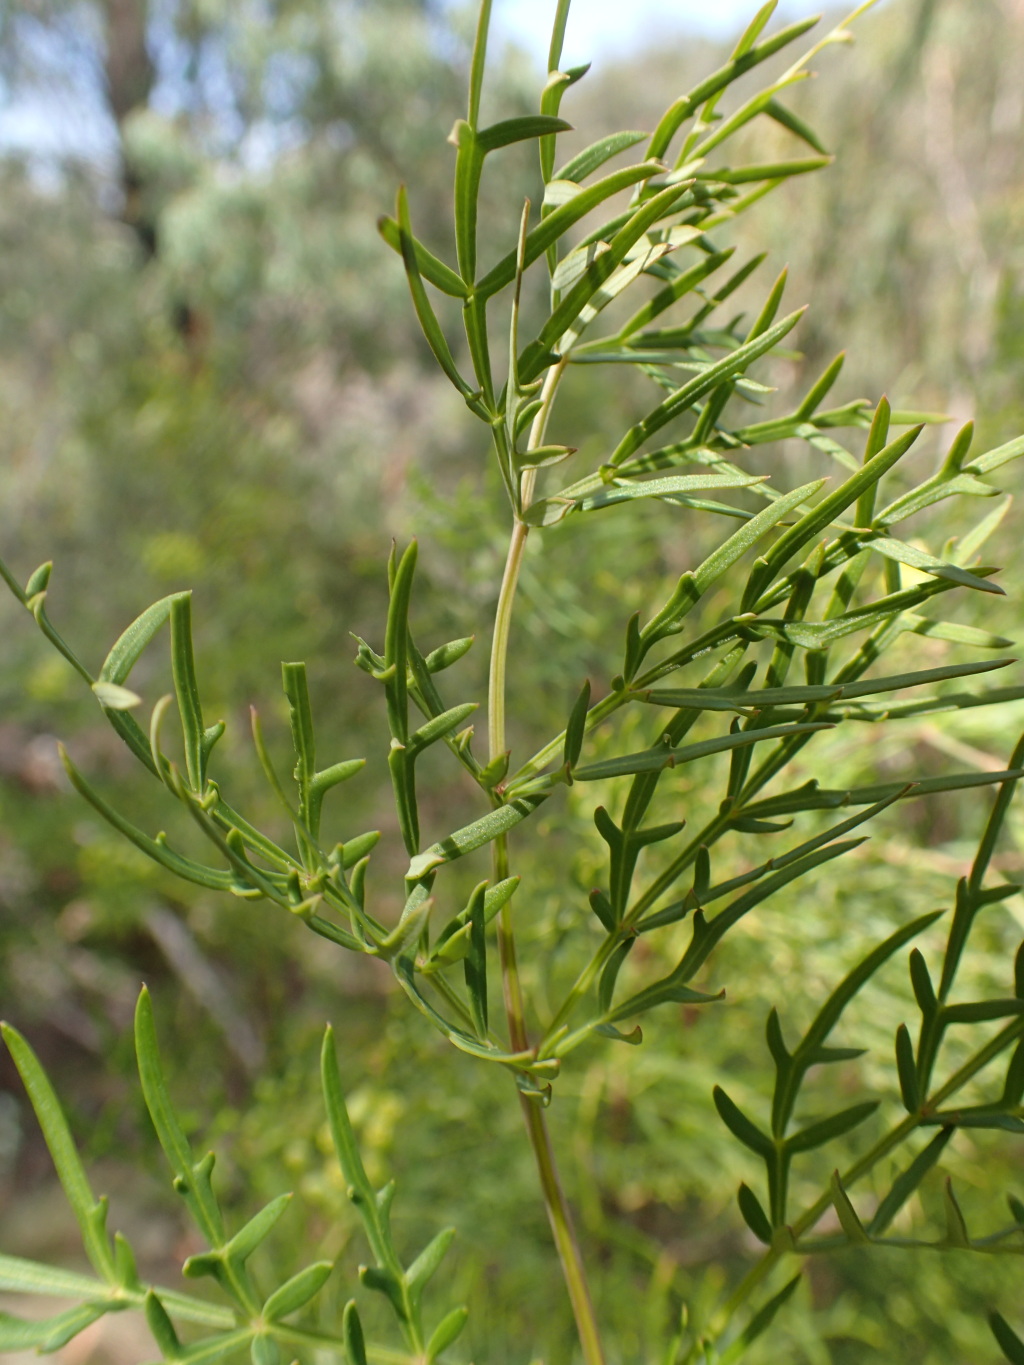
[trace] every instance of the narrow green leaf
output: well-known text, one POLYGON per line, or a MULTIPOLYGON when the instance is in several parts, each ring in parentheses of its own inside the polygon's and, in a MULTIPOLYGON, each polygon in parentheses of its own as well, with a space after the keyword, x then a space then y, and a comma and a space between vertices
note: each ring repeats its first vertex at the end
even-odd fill
POLYGON ((283 1193, 272 1200, 246 1223, 227 1243, 223 1250, 224 1257, 240 1264, 245 1262, 269 1235, 289 1205, 293 1196, 289 1193, 283 1193))
POLYGON ((482 0, 478 14, 471 64, 469 87, 468 118, 470 126, 475 127, 478 121, 486 60, 487 43, 491 16, 492 0, 482 0))
POLYGON ((1024 437, 1017 437, 1001 446, 965 462, 964 468, 979 474, 984 474, 993 472, 1007 463, 1017 459, 1024 455, 1024 437))
POLYGON ((850 1243, 856 1245, 865 1245, 870 1242, 870 1238, 852 1204, 844 1188, 838 1171, 834 1171, 831 1180, 830 1190, 832 1201, 841 1225, 850 1243))
POLYGON ((750 610, 773 577, 789 559, 827 527, 847 508, 877 483, 885 473, 902 458, 915 442, 923 428, 916 427, 886 446, 838 488, 810 510, 782 535, 766 554, 763 571, 753 577, 744 593, 741 610, 750 610))
POLYGON ((903 619, 904 629, 910 632, 936 639, 983 649, 1004 649, 1010 647, 1014 642, 1010 639, 979 628, 960 623, 944 622, 907 613, 903 619))
POLYGON ((905 1024, 901 1024, 896 1031, 895 1046, 897 1069, 902 1101, 908 1113, 916 1114, 920 1107, 920 1090, 912 1040, 905 1024))
POLYGON ((429 1365, 454 1343, 461 1334, 468 1320, 469 1310, 465 1307, 456 1307, 443 1318, 429 1338, 426 1349, 426 1358, 429 1365))
POLYGON ((409 1266, 406 1272, 406 1279, 410 1292, 414 1297, 418 1297, 437 1270, 449 1250, 456 1235, 456 1230, 451 1226, 439 1232, 409 1266))
POLYGON ((410 225, 406 192, 403 186, 399 191, 397 203, 397 218, 400 248, 415 311, 425 338, 439 365, 457 390, 468 400, 474 397, 473 391, 459 371, 440 325, 428 298, 420 273, 415 244, 410 225))
POLYGON ((789 25, 771 38, 730 61, 674 103, 662 118, 652 137, 648 154, 652 157, 664 157, 676 132, 696 111, 700 105, 720 92, 749 71, 804 34, 819 21, 815 18, 789 25))
POLYGON ((745 166, 733 169, 697 170, 696 179, 717 182, 729 185, 736 185, 769 181, 779 181, 795 176, 810 173, 831 165, 834 161, 831 156, 817 157, 745 166))
POLYGON ((748 1347, 768 1329, 777 1314, 796 1290, 802 1278, 801 1271, 760 1308, 737 1339, 719 1358, 719 1365, 731 1365, 745 1353, 748 1347))
POLYGON ((342 1320, 342 1333, 349 1365, 367 1365, 367 1359, 364 1334, 355 1300, 350 1300, 344 1308, 342 1320))
POLYGON ((697 401, 723 381, 746 370, 749 365, 775 347, 799 322, 805 310, 801 309, 778 322, 761 336, 739 347, 709 367, 701 374, 679 388, 643 419, 632 426, 609 458, 609 464, 618 465, 635 452, 650 436, 693 406, 697 401))
MULTIPOLYGON (((523 258, 524 267, 528 267, 580 219, 614 194, 664 171, 664 165, 657 161, 649 161, 613 173, 583 189, 570 201, 551 212, 527 236, 523 258)), ((517 252, 511 251, 486 275, 477 283, 476 296, 484 301, 515 280, 517 252)))
POLYGON ((645 139, 648 135, 643 132, 624 131, 608 135, 591 144, 573 157, 554 173, 553 179, 580 183, 610 159, 645 139))
POLYGON ((971 1243, 965 1221, 954 1192, 951 1179, 947 1178, 944 1185, 944 1203, 946 1219, 946 1230, 945 1245, 959 1249, 970 1249, 971 1243))
POLYGON ((182 1353, 182 1345, 171 1319, 156 1293, 152 1289, 145 1296, 144 1310, 148 1328, 165 1360, 174 1361, 178 1360, 182 1353))
MULTIPOLYGON (((470 292, 469 286, 457 273, 431 253, 422 243, 409 235, 414 253, 417 270, 423 278, 449 296, 466 299, 470 292)), ((402 232, 397 221, 389 216, 382 216, 378 221, 378 229, 383 239, 399 255, 403 255, 402 232)))
POLYGON ((563 761, 567 770, 572 770, 578 762, 582 748, 591 693, 591 685, 588 678, 584 683, 571 711, 566 727, 563 751, 563 761))
POLYGON ((829 1141, 850 1131, 862 1123, 876 1111, 879 1101, 869 1101, 861 1103, 809 1125, 786 1139, 786 1149, 793 1153, 805 1152, 823 1145, 829 1141))
POLYGON ((203 1235, 211 1246, 220 1246, 224 1240, 223 1220, 210 1183, 211 1159, 196 1163, 174 1110, 160 1060, 151 1000, 147 987, 142 987, 135 1011, 135 1039, 138 1069, 144 1098, 161 1146, 174 1173, 176 1187, 180 1189, 203 1235))
POLYGON ((771 98, 765 108, 765 112, 775 121, 805 142, 822 156, 827 158, 831 155, 811 127, 791 110, 782 105, 778 100, 771 98))
POLYGON ((560 118, 540 114, 521 116, 503 121, 476 132, 476 143, 485 154, 521 141, 572 130, 572 125, 560 118))
POLYGON ((469 909, 469 943, 468 952, 464 960, 464 974, 474 1025, 481 1038, 487 1038, 488 1026, 487 972, 486 922, 484 904, 485 882, 479 884, 471 898, 469 909))
POLYGON ((97 1298, 107 1293, 108 1285, 102 1281, 86 1276, 26 1259, 0 1254, 0 1291, 71 1298, 97 1298))
POLYGON ((998 595, 1005 595, 1004 590, 997 585, 980 578, 957 565, 948 563, 914 546, 890 537, 876 536, 861 541, 864 548, 877 552, 890 559, 915 569, 941 577, 970 588, 998 595))
POLYGON ((193 791, 204 794, 206 755, 203 742, 205 733, 201 704, 195 670, 191 621, 191 593, 182 593, 172 597, 170 607, 171 655, 174 688, 182 726, 187 774, 193 791))
POLYGON ((57 1096, 36 1055, 24 1037, 9 1024, 1 1023, 0 1030, 24 1084, 62 1187, 79 1225, 86 1254, 98 1274, 110 1284, 117 1285, 119 1280, 113 1254, 105 1227, 106 1201, 96 1199, 90 1186, 57 1096))
POLYGON ((764 1244, 770 1246, 772 1241, 772 1227, 767 1215, 753 1191, 743 1182, 738 1190, 738 1202, 740 1210, 746 1224, 755 1237, 764 1244))
POLYGON ((661 746, 636 753, 579 767, 573 772, 576 781, 597 781, 619 776, 658 771, 679 766, 713 754, 753 745, 766 741, 833 728, 826 723, 813 722, 805 724, 772 726, 733 733, 676 749, 667 749, 661 746))
POLYGON ((897 951, 941 917, 943 911, 934 911, 919 917, 897 930, 871 952, 846 976, 824 1004, 808 1029, 797 1050, 800 1055, 809 1054, 824 1043, 849 1003, 880 968, 897 951))
POLYGON ((410 757, 414 757, 450 733, 460 725, 479 708, 479 703, 465 703, 449 709, 427 721, 408 737, 407 750, 410 757))
POLYGON ((518 797, 467 826, 453 833, 412 859, 405 875, 407 880, 419 880, 439 865, 452 861, 491 842, 500 835, 506 833, 532 814, 547 797, 547 792, 518 797))
POLYGON ((0 1352, 28 1351, 34 1348, 41 1353, 57 1351, 112 1309, 112 1304, 83 1304, 51 1317, 40 1320, 23 1320, 0 1311, 0 1352))
POLYGON ((1004 1317, 997 1312, 993 1311, 989 1315, 988 1319, 990 1327, 1000 1348, 1010 1365, 1024 1365, 1024 1340, 1017 1336, 1004 1317))
POLYGON ((155 603, 139 616, 120 636, 108 654, 99 673, 99 681, 121 685, 125 683, 139 657, 170 616, 172 601, 189 594, 173 594, 155 603))
POLYGON ((267 1322, 274 1322, 286 1317, 302 1308, 320 1292, 333 1271, 333 1262, 323 1261, 312 1265, 296 1274, 270 1296, 263 1307, 262 1316, 267 1322))
POLYGON ((721 1087, 715 1086, 713 1092, 713 1099, 717 1110, 724 1123, 739 1141, 757 1154, 767 1159, 774 1158, 776 1148, 770 1137, 755 1125, 738 1107, 721 1087))
POLYGON ((880 1236, 888 1227, 897 1213, 920 1185, 924 1178, 935 1165, 956 1130, 950 1127, 943 1129, 931 1139, 905 1170, 898 1175, 889 1191, 880 1203, 869 1224, 870 1236, 880 1236))

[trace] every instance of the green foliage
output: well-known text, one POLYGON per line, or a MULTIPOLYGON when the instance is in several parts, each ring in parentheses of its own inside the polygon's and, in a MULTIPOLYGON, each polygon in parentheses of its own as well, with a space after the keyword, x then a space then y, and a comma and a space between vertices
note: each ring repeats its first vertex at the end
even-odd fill
MULTIPOLYGON (((986 658, 924 666, 923 638, 990 652, 1009 642, 927 605, 948 593, 1001 594, 979 552, 999 521, 990 515, 952 550, 918 519, 900 541, 891 529, 951 499, 996 496, 990 476, 1024 453, 1024 438, 977 451, 970 423, 954 437, 933 475, 913 464, 925 429, 942 418, 859 399, 824 410, 841 357, 781 416, 749 421, 804 313, 782 314, 785 272, 751 317, 725 311, 759 265, 712 236, 789 180, 827 165, 826 155, 749 160, 739 132, 764 119, 821 153, 822 139, 780 99, 862 8, 726 115, 717 106, 739 81, 804 37, 811 20, 763 37, 776 5, 763 5, 725 64, 663 113, 641 161, 606 171, 641 140, 634 132, 606 135, 556 168, 562 96, 586 71, 558 69, 568 3, 554 15, 549 75, 538 113, 480 122, 491 5, 481 5, 465 117, 456 123, 451 264, 415 236, 405 189, 380 234, 400 257, 423 336, 442 372, 486 431, 512 523, 491 638, 485 750, 467 722, 481 704, 441 677, 470 651, 469 636, 435 644, 422 619, 418 540, 392 550, 386 616, 373 643, 358 637, 357 666, 382 688, 399 852, 364 822, 355 787, 325 798, 362 772, 362 757, 321 762, 306 665, 284 663, 283 688, 295 762, 290 797, 254 713, 253 739, 275 813, 283 809, 294 838, 227 796, 218 765, 226 726, 203 707, 189 593, 176 591, 147 608, 117 639, 95 677, 49 616, 50 564, 21 581, 0 565, 10 591, 96 698, 106 719, 186 831, 173 841, 123 814, 65 753, 69 780, 105 821, 165 872, 202 889, 277 908, 335 947, 377 962, 443 1040, 515 1081, 585 1362, 604 1361, 601 1331, 544 1112, 590 1047, 641 1043, 671 1010, 721 1012, 723 948, 768 900, 805 913, 828 865, 863 848, 859 826, 902 801, 995 786, 995 796, 933 972, 925 948, 910 951, 909 972, 919 1023, 897 1025, 889 1079, 829 1098, 828 1113, 805 1113, 804 1085, 813 1069, 857 1063, 867 1049, 829 1042, 881 970, 942 914, 920 915, 877 940, 826 996, 796 1045, 777 1005, 767 1015, 764 1114, 715 1083, 712 1100, 723 1125, 764 1171, 739 1185, 739 1215, 759 1246, 758 1258, 728 1294, 696 1306, 662 1354, 667 1364, 739 1360, 754 1349, 801 1282, 767 1283, 783 1259, 869 1246, 1021 1254, 1020 1203, 1011 1197, 1012 1226, 978 1235, 947 1179, 938 1237, 910 1237, 890 1229, 951 1144, 965 1132, 1024 1133, 1024 955, 1010 985, 962 1001, 955 988, 983 912, 1021 889, 991 876, 993 853, 1024 766, 1024 740, 1001 767, 847 783, 828 756, 838 737, 931 714, 1024 700, 1024 687, 954 691, 942 686, 1011 664, 986 658), (562 728, 523 759, 507 736, 506 686, 529 672, 512 632, 528 541, 563 536, 596 513, 638 520, 650 500, 692 525, 692 562, 668 593, 629 615, 621 647, 604 642, 607 685, 584 680, 562 728), (557 848, 549 875, 576 910, 551 962, 551 938, 522 935, 520 909, 545 882, 518 842, 559 807, 569 839, 591 856, 598 883, 584 896, 557 848), (613 438, 567 445, 548 436, 569 386, 625 371, 656 390, 613 438), (482 190, 496 163, 522 143, 538 151, 542 184, 495 224, 482 190), (133 671, 147 666, 167 626, 172 687, 140 725, 133 671), (764 448, 793 442, 815 469, 810 482, 769 474, 764 448), (854 1206, 850 1190, 894 1156, 902 1165, 869 1214, 854 1206), (442 761, 473 794, 469 820, 447 818, 442 761), (1001 1089, 980 1088, 980 1073, 1003 1065, 1001 1089), (902 1096, 903 1114, 889 1121, 886 1084, 902 1096), (575 457, 586 471, 566 484, 558 469, 575 457), (388 899, 370 879, 369 868, 401 889, 388 899), (595 836, 581 813, 589 791, 595 836), (838 465, 836 487, 816 470, 838 465)), ((406 1265, 389 1221, 395 1186, 371 1181, 346 1108, 330 1029, 322 1051, 322 1087, 338 1162, 373 1256, 358 1277, 392 1312, 404 1352, 368 1339, 354 1299, 327 1331, 286 1321, 320 1300, 334 1261, 314 1261, 262 1291, 248 1263, 286 1211, 279 1194, 232 1234, 212 1181, 213 1155, 196 1160, 162 1072, 148 992, 135 1013, 141 1091, 185 1207, 208 1248, 186 1259, 184 1276, 211 1278, 228 1308, 143 1283, 125 1239, 111 1240, 51 1086, 21 1034, 5 1030, 98 1279, 5 1257, 4 1288, 79 1297, 82 1306, 39 1324, 4 1317, 0 1346, 55 1349, 108 1311, 141 1307, 164 1361, 218 1361, 247 1348, 257 1365, 325 1351, 350 1360, 434 1360, 458 1341, 468 1309, 424 1316, 422 1294, 453 1240, 446 1228, 406 1265), (212 1337, 182 1341, 175 1319, 218 1329, 212 1337)), ((1022 1348, 998 1312, 991 1329, 1010 1360, 1022 1348)))

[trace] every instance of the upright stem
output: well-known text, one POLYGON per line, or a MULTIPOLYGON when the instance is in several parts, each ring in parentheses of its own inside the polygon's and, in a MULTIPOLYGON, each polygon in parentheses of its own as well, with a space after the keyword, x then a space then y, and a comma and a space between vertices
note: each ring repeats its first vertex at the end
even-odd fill
MULTIPOLYGON (((520 1099, 529 1140, 533 1151, 548 1217, 573 1311, 586 1365, 606 1365, 583 1261, 574 1230, 570 1208, 561 1185, 547 1123, 538 1099, 521 1094, 520 1099)), ((488 694, 488 728, 490 759, 496 759, 507 751, 505 716, 506 666, 514 603, 529 527, 519 515, 515 517, 496 612, 491 654, 488 694)), ((522 1053, 530 1048, 510 905, 500 911, 498 932, 504 1001, 511 1050, 522 1053)), ((542 392, 542 405, 534 420, 529 440, 531 450, 542 444, 548 416, 565 365, 563 361, 549 369, 542 392)), ((492 844, 494 877, 496 882, 510 875, 507 836, 501 836, 492 844)), ((525 512, 532 498, 537 470, 524 471, 521 481, 521 506, 525 512)))

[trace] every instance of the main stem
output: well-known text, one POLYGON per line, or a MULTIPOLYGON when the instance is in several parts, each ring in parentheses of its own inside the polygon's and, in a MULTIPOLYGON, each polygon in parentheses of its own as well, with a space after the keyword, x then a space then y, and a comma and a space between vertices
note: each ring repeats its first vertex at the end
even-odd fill
MULTIPOLYGON (((519 1094, 526 1128, 534 1156, 548 1217, 574 1315, 586 1365, 606 1365, 583 1261, 573 1225, 571 1211, 561 1184, 547 1123, 538 1097, 519 1094)), ((505 717, 506 667, 513 609, 529 528, 519 515, 515 517, 496 612, 491 654, 488 694, 488 731, 491 760, 507 753, 505 717)), ((515 1053, 530 1050, 510 905, 500 911, 498 931, 503 991, 510 1046, 515 1053)), ((565 362, 550 368, 542 392, 542 406, 536 416, 530 433, 529 448, 541 446, 550 410, 565 362)), ((492 844, 495 882, 509 877, 508 837, 502 835, 492 844)), ((525 470, 521 480, 521 506, 525 512, 533 496, 536 470, 525 470)))

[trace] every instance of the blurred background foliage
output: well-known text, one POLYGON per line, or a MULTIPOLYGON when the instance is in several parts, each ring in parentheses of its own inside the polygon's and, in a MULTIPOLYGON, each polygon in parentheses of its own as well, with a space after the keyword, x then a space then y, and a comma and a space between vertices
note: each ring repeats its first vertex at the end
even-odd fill
MULTIPOLYGON (((325 751, 369 757, 358 828, 382 827, 397 857, 375 685, 351 666, 350 630, 379 643, 391 536, 421 536, 417 632, 430 645, 480 627, 495 599, 506 535, 497 484, 460 403, 420 343, 399 264, 374 231, 400 180, 409 183, 420 234, 444 253, 452 153, 443 136, 461 108, 471 18, 424 0, 2 0, 0 72, 9 109, 48 109, 53 124, 0 146, 0 546, 23 580, 42 557, 55 558, 50 611, 93 664, 128 621, 158 595, 193 586, 201 677, 230 724, 220 764, 246 809, 267 804, 246 735, 253 702, 284 760, 286 721, 276 682, 280 659, 306 657, 325 751)), ((399 1177, 398 1225, 414 1240, 450 1221, 461 1230, 452 1300, 472 1302, 465 1354, 483 1363, 571 1360, 573 1334, 507 1081, 447 1049, 365 959, 329 955, 298 926, 174 882, 125 846, 65 789, 53 736, 148 829, 163 824, 159 789, 131 771, 86 695, 5 594, 0 614, 0 994, 4 1014, 29 1033, 65 1098, 90 1156, 158 1278, 188 1250, 133 1087, 127 1024, 141 978, 152 985, 173 1076, 194 1126, 222 1151, 223 1181, 241 1211, 289 1187, 306 1196, 285 1225, 304 1248, 358 1262, 358 1233, 330 1155, 314 1071, 319 1028, 331 1017, 372 1177, 399 1177)), ((813 301, 794 360, 776 362, 773 383, 794 389, 847 349, 839 402, 860 395, 977 418, 986 447, 1024 429, 1024 4, 1017 0, 894 0, 860 22, 856 50, 828 54, 822 77, 795 102, 839 159, 832 171, 788 184, 744 221, 740 245, 772 251, 762 274, 790 262, 793 301, 813 301)), ((773 902, 714 965, 731 999, 713 1014, 663 1013, 639 1050, 593 1046, 563 1085, 552 1118, 615 1358, 654 1360, 686 1301, 697 1311, 741 1272, 751 1249, 733 1197, 749 1166, 713 1113, 713 1081, 756 1106, 764 1070, 763 1019, 781 986, 792 1021, 807 1019, 843 971, 896 923, 951 900, 982 805, 949 797, 884 818, 846 876, 805 883, 798 903, 773 902)), ((559 727, 584 674, 605 677, 604 641, 690 562, 703 531, 659 504, 625 537, 613 516, 530 541, 513 696, 517 746, 559 727)), ((752 1361, 957 1364, 995 1359, 982 1309, 1020 1304, 1021 1271, 989 1261, 849 1253, 819 1263, 752 1361)), ((70 1225, 7 1057, 0 1058, 0 1189, 5 1251, 74 1259, 70 1225)), ((589 820, 598 793, 578 789, 517 849, 540 885, 523 931, 561 975, 565 928, 583 915, 599 844, 589 820)), ((649 53, 599 65, 562 106, 590 140, 611 127, 643 127, 717 55, 708 40, 652 35, 649 53)), ((1000 768, 1014 740, 977 710, 832 747, 827 759, 838 783, 931 771, 952 754, 960 765, 1000 768)), ((877 1083, 895 1107, 891 1033, 910 1010, 905 968, 898 959, 878 978, 843 1040, 872 1050, 820 1082, 842 1089, 877 1083)), ((944 1163, 982 1224, 1019 1177, 1020 1151, 988 1134, 959 1134, 944 1163)), ((630 393, 569 391, 552 439, 595 442, 622 424, 630 393)), ((976 977, 1007 982, 1024 915, 1021 897, 990 911, 976 977)), ((525 54, 505 50, 487 95, 509 115, 534 107, 537 78, 525 54)), ((1011 529, 998 542, 1008 601, 986 599, 988 628, 1020 636, 1023 588, 1011 529)), ((148 1351, 115 1315, 65 1357, 132 1365, 148 1351)), ((507 210, 531 190, 530 165, 488 188, 507 210)), ((939 1172, 906 1216, 923 1226, 937 1217, 939 1172)), ((465 696, 480 696, 486 642, 461 665, 465 696)), ((151 703, 167 686, 153 663, 132 678, 151 703)), ((1001 866, 1024 867, 1021 817, 1001 866)), ((449 810, 467 794, 447 787, 435 799, 449 810)), ((396 889, 377 879, 384 916, 396 889)))

